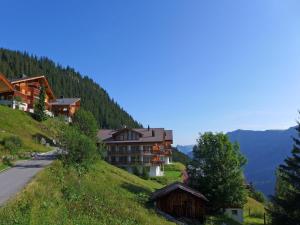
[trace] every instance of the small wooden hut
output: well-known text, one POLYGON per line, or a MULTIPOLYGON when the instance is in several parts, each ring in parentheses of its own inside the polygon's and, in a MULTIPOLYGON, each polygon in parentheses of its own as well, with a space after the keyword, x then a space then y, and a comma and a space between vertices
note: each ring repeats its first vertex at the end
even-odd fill
POLYGON ((197 191, 180 182, 176 182, 165 187, 154 192, 149 200, 153 201, 157 209, 176 218, 181 218, 196 219, 200 221, 204 220, 206 213, 206 205, 208 201, 204 195, 197 191))

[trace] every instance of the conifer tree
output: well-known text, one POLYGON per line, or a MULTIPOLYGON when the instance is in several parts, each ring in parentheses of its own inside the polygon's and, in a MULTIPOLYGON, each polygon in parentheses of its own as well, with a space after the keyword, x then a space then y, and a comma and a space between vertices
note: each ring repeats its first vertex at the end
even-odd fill
POLYGON ((45 103, 45 87, 43 86, 41 86, 38 102, 35 104, 34 113, 34 118, 38 121, 44 121, 46 119, 45 108, 46 110, 45 103))
POLYGON ((294 146, 292 151, 292 155, 286 159, 284 164, 280 165, 280 166, 277 172, 277 180, 275 196, 272 197, 272 205, 269 211, 272 219, 272 224, 277 225, 300 225, 300 125, 298 122, 298 126, 296 129, 298 132, 298 138, 293 138, 294 142, 294 146))

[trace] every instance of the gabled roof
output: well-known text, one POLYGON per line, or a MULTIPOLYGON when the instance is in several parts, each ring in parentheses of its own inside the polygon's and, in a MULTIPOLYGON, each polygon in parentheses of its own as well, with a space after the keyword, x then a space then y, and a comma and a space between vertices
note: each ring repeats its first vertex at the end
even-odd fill
POLYGON ((164 130, 164 128, 132 128, 134 129, 126 128, 122 128, 124 129, 117 130, 103 129, 99 130, 98 135, 97 135, 99 139, 105 143, 122 143, 126 142, 128 143, 133 142, 131 143, 141 142, 139 143, 146 142, 144 143, 151 142, 162 142, 165 140, 173 141, 173 137, 172 132, 171 130, 164 130), (120 133, 125 131, 126 130, 131 130, 140 134, 140 138, 137 140, 130 140, 118 141, 113 138, 116 134, 120 133))
POLYGON ((80 101, 80 98, 59 98, 61 99, 56 99, 55 101, 50 104, 53 105, 63 105, 61 106, 66 105, 70 105, 74 104, 79 101, 80 101))
POLYGON ((13 84, 14 84, 22 82, 34 80, 44 78, 46 77, 42 75, 39 76, 29 77, 18 78, 14 78, 9 81, 13 84))
POLYGON ((27 77, 14 79, 11 79, 10 83, 13 85, 23 82, 26 82, 36 80, 42 79, 44 82, 46 90, 46 92, 48 95, 49 96, 53 99, 55 98, 55 96, 45 76, 44 75, 40 75, 40 76, 27 77))
MULTIPOLYGON (((3 74, 0 74, 0 82, 2 82, 7 88, 8 89, 3 92, 12 91, 14 90, 14 89, 10 82, 6 78, 3 74)), ((0 94, 2 92, 0 89, 0 94)), ((1 88, 1 84, 0 86, 1 88)))
POLYGON ((196 197, 208 202, 208 200, 204 195, 197 191, 180 182, 176 182, 169 185, 168 185, 163 188, 156 191, 151 195, 150 200, 154 201, 155 200, 162 197, 167 195, 173 191, 177 190, 178 189, 182 190, 191 194, 196 197))

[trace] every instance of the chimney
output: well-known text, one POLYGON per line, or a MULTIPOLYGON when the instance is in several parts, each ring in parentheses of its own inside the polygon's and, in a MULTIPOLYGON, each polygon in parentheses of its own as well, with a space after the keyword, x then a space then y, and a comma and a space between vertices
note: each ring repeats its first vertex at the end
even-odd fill
POLYGON ((152 137, 154 137, 155 136, 155 132, 152 128, 152 137))
POLYGON ((27 75, 23 74, 22 73, 21 78, 27 78, 27 75))

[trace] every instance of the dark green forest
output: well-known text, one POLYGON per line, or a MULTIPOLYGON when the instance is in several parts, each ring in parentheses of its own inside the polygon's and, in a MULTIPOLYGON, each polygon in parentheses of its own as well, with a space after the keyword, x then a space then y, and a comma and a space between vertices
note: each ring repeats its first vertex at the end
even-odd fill
POLYGON ((10 79, 13 78, 19 78, 24 74, 27 76, 45 75, 47 78, 57 98, 61 96, 68 97, 81 97, 81 107, 86 110, 92 112, 101 128, 119 128, 124 125, 131 127, 141 127, 141 125, 136 121, 112 99, 111 99, 106 91, 91 79, 87 76, 82 75, 69 66, 64 67, 54 62, 46 57, 38 57, 24 52, 16 51, 0 48, 0 73, 2 73, 10 79))

